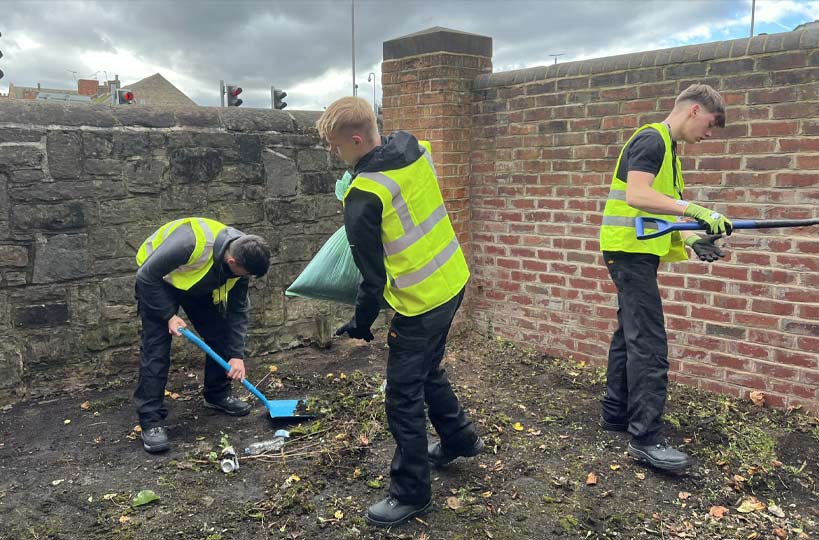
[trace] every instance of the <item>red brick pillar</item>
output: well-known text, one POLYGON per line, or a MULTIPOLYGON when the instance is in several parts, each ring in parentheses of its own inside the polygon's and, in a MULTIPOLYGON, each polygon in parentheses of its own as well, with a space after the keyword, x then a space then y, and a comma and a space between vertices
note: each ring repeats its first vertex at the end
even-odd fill
POLYGON ((471 133, 471 91, 474 79, 482 73, 491 72, 492 38, 436 27, 383 43, 382 81, 384 134, 400 130, 412 132, 417 138, 431 141, 434 161, 445 202, 458 237, 468 258, 470 249, 469 159, 471 133))

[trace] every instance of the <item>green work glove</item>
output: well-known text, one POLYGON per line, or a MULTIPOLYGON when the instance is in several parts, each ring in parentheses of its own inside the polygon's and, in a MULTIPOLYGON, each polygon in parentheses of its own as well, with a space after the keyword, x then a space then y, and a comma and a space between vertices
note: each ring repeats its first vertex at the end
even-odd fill
POLYGON ((685 242, 695 253, 701 261, 712 262, 716 261, 720 258, 724 257, 724 252, 716 245, 715 241, 723 237, 720 233, 716 235, 709 235, 705 236, 693 235, 686 238, 685 242))
POLYGON ((699 205, 693 203, 689 203, 684 212, 684 216, 693 218, 699 223, 705 227, 709 235, 721 234, 731 235, 733 229, 732 222, 720 213, 713 211, 699 205))

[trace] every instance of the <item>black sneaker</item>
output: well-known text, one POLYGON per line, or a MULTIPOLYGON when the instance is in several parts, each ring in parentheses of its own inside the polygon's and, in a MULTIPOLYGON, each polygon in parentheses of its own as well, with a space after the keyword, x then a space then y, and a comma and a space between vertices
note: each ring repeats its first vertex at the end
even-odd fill
POLYGON ((652 444, 641 444, 632 440, 628 445, 628 454, 637 459, 647 462, 657 469, 674 472, 683 470, 689 467, 691 463, 691 459, 687 454, 672 447, 665 440, 652 444))
POLYGON ((169 441, 165 427, 159 426, 140 431, 144 449, 150 453, 156 453, 168 450, 171 447, 169 441))
POLYGON ((415 517, 423 514, 429 511, 432 506, 432 499, 424 503, 415 505, 411 504, 403 504, 392 497, 388 497, 383 500, 370 506, 367 510, 365 516, 366 521, 370 524, 379 527, 391 527, 399 525, 415 517))
POLYGON ((458 457, 474 457, 481 453, 485 448, 485 444, 481 437, 478 437, 474 444, 465 451, 453 451, 443 448, 440 441, 431 444, 428 448, 428 457, 430 462, 436 467, 442 467, 448 464, 458 457))
POLYGON ((218 400, 211 400, 205 399, 204 402, 205 407, 220 411, 228 415, 237 417, 247 415, 251 409, 251 405, 239 399, 232 396, 228 396, 218 400))
POLYGON ((626 432, 628 428, 628 423, 618 422, 612 422, 605 420, 605 418, 601 416, 599 421, 599 425, 602 429, 606 431, 619 432, 626 432))

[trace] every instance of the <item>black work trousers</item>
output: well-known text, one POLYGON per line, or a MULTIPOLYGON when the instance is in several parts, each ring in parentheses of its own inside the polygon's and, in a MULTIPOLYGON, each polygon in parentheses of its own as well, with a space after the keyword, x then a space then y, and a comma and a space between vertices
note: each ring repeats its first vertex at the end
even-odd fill
MULTIPOLYGON (((142 324, 141 335, 139 380, 134 396, 140 423, 143 430, 163 425, 168 414, 164 401, 164 394, 170 365, 171 335, 166 321, 151 314, 138 301, 138 309, 142 324)), ((210 296, 202 295, 190 295, 168 286, 179 306, 184 309, 189 321, 200 336, 214 351, 227 361, 226 350, 228 331, 227 323, 210 296)), ((205 400, 218 401, 230 394, 230 380, 221 366, 205 354, 204 392, 205 400)))
POLYGON ((628 431, 636 441, 644 444, 656 442, 662 435, 662 417, 666 401, 668 378, 668 348, 661 297, 657 281, 659 257, 651 254, 616 252, 603 252, 605 261, 611 277, 617 289, 618 301, 618 327, 611 340, 608 359, 606 395, 602 401, 602 416, 607 422, 628 424, 628 431))
POLYGON ((389 355, 387 367, 386 410, 388 425, 397 445, 391 465, 390 495, 404 504, 425 504, 431 497, 430 467, 428 459, 425 407, 426 403, 430 420, 439 437, 444 448, 456 452, 470 448, 478 438, 473 425, 466 417, 452 389, 445 370, 441 367, 447 336, 454 317, 463 299, 463 290, 450 301, 422 315, 411 317, 396 314, 392 320, 388 335, 389 355))

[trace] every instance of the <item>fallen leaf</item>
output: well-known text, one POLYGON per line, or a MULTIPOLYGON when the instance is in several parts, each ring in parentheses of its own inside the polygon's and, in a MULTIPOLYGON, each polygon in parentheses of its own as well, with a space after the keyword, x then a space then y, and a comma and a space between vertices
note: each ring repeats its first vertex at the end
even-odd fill
POLYGON ((57 486, 64 482, 66 480, 64 479, 59 479, 51 482, 51 483, 53 486, 57 486))
POLYGON ((616 471, 620 469, 621 467, 621 465, 617 464, 612 464, 611 463, 610 468, 612 471, 616 471))
POLYGON ((736 474, 733 476, 733 480, 738 483, 741 483, 746 481, 746 479, 744 476, 737 474, 736 474))
POLYGON ((742 513, 749 513, 757 511, 765 510, 765 505, 761 502, 755 497, 750 497, 743 500, 741 504, 737 508, 737 510, 742 513))
POLYGON ((721 506, 712 506, 710 509, 709 514, 716 519, 721 519, 728 511, 727 507, 721 506))
POLYGON ((446 501, 449 508, 453 510, 457 510, 461 508, 461 504, 459 499, 457 497, 451 496, 447 497, 446 501))
POLYGON ((359 478, 361 474, 361 469, 357 467, 356 467, 353 472, 352 476, 354 479, 359 478))
POLYGON ((69 419, 65 419, 64 422, 65 425, 67 425, 71 423, 71 420, 69 419))
POLYGON ((772 460, 772 462, 771 463, 774 468, 778 468, 782 467, 783 463, 781 461, 777 460, 772 460))
POLYGON ((278 371, 278 367, 275 365, 270 365, 269 368, 269 372, 274 373, 278 371))
POLYGON ((638 473, 635 473, 636 478, 640 480, 644 480, 646 477, 645 473, 640 472, 636 472, 638 473))
POLYGON ((90 401, 84 401, 80 406, 81 409, 84 410, 88 410, 90 407, 90 401))
POLYGON ((523 426, 520 422, 516 422, 512 426, 515 431, 523 431, 524 427, 523 426))
POLYGON ((689 492, 682 491, 678 493, 678 498, 681 500, 687 500, 691 495, 691 493, 689 492))
POLYGON ((773 528, 773 533, 778 539, 782 540, 786 540, 788 537, 788 532, 781 528, 775 528, 774 530, 773 528))
POLYGON ((339 379, 343 380, 347 378, 347 376, 346 374, 342 372, 339 376, 339 379))
POLYGON ((134 498, 132 504, 135 507, 143 506, 152 502, 160 500, 153 490, 141 490, 134 498))
POLYGON ((171 399, 176 400, 177 400, 181 397, 179 393, 174 392, 170 394, 171 399))
POLYGON ((750 400, 752 401, 754 405, 760 407, 764 406, 765 402, 765 394, 760 391, 752 391, 749 395, 750 400))
POLYGON ((589 472, 586 481, 586 485, 592 486, 597 484, 598 480, 598 477, 596 473, 592 472, 589 472))
POLYGON ((119 522, 120 524, 124 524, 131 520, 130 519, 128 516, 124 515, 122 515, 121 517, 120 515, 119 522))
POLYGON ((137 425, 131 430, 136 433, 141 433, 142 430, 141 425, 137 425))
POLYGON ((767 509, 768 513, 769 513, 779 518, 784 518, 785 514, 783 510, 778 506, 774 504, 770 504, 767 509))
POLYGON ((343 512, 339 510, 337 510, 336 512, 335 510, 334 517, 337 519, 341 520, 344 516, 343 512))
POLYGON ((481 493, 481 497, 486 498, 488 498, 492 496, 492 492, 490 491, 486 491, 481 493))
POLYGON ((111 500, 118 495, 116 494, 118 493, 107 493, 109 494, 105 494, 103 497, 104 500, 111 500))
POLYGON ((370 443, 370 441, 366 434, 361 434, 359 437, 359 441, 362 446, 368 446, 370 443))

